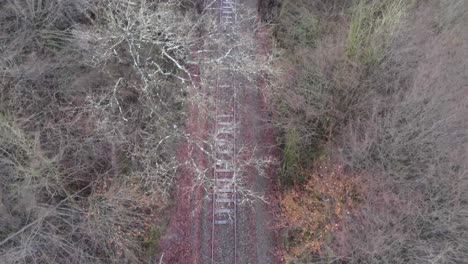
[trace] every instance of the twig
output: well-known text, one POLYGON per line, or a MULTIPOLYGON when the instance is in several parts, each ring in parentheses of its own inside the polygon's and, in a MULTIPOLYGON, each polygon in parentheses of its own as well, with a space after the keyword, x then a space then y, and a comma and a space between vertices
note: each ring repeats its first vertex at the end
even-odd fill
POLYGON ((8 237, 2 241, 0 243, 0 247, 2 246, 13 238, 20 234, 26 230, 30 227, 40 222, 46 218, 49 214, 60 206, 69 199, 74 197, 86 189, 91 186, 92 182, 86 186, 72 195, 64 199, 51 209, 46 212, 43 216, 30 223, 8 237))

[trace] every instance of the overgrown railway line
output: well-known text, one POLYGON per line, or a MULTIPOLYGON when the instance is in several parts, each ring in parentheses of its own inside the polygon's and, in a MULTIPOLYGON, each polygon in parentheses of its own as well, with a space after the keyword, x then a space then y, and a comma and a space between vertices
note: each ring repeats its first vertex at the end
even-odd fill
MULTIPOLYGON (((237 212, 238 195, 237 191, 238 179, 237 152, 238 148, 236 139, 239 132, 239 128, 237 114, 237 87, 235 78, 233 73, 228 65, 220 65, 216 73, 217 78, 214 99, 215 104, 214 133, 213 173, 212 196, 211 194, 212 203, 211 208, 212 212, 211 249, 211 263, 237 263, 237 212)), ((234 25, 236 21, 236 4, 235 0, 217 0, 217 6, 218 18, 219 34, 224 35, 228 34, 235 35, 234 25)), ((218 55, 226 54, 232 48, 229 42, 218 46, 218 55)), ((221 61, 221 63, 230 63, 227 61, 221 61)))

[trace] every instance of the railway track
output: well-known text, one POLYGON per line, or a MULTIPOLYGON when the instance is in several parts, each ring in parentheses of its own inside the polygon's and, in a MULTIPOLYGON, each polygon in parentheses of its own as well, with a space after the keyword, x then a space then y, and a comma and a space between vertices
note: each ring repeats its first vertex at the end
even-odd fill
MULTIPOLYGON (((237 95, 238 89, 234 75, 231 71, 229 65, 220 65, 217 71, 217 79, 215 93, 215 110, 213 168, 212 202, 211 259, 211 263, 232 263, 236 264, 238 260, 237 255, 237 224, 238 202, 239 196, 237 191, 239 174, 237 163, 237 138, 239 126, 238 123, 237 95)), ((218 13, 219 30, 220 34, 235 34, 234 25, 236 21, 236 0, 217 0, 217 4, 215 9, 218 13)), ((218 47, 218 54, 225 54, 231 48, 228 42, 218 47)), ((229 60, 223 63, 229 63, 229 60)))

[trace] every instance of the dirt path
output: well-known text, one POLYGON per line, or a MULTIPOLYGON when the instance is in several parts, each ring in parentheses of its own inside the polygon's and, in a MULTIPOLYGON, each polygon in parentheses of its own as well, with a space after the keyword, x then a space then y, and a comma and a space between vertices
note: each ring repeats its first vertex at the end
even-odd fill
POLYGON ((249 61, 240 58, 250 58, 266 51, 263 41, 255 41, 256 35, 256 0, 218 0, 213 7, 213 12, 219 12, 221 40, 214 45, 204 42, 204 47, 208 49, 216 48, 218 52, 206 56, 216 59, 223 58, 215 68, 204 68, 203 63, 192 71, 200 73, 201 78, 196 81, 199 89, 192 94, 212 103, 202 109, 194 105, 191 109, 187 127, 189 142, 181 147, 179 160, 186 165, 181 168, 175 195, 176 203, 169 230, 163 239, 161 244, 164 254, 162 263, 252 263, 269 264, 278 262, 278 258, 275 254, 277 235, 274 230, 274 214, 272 209, 276 203, 274 196, 275 170, 268 162, 274 154, 274 138, 272 129, 268 127, 268 117, 261 91, 263 83, 259 76, 249 76, 242 64, 249 61), (240 43, 246 40, 244 36, 252 36, 254 46, 247 50, 240 43))

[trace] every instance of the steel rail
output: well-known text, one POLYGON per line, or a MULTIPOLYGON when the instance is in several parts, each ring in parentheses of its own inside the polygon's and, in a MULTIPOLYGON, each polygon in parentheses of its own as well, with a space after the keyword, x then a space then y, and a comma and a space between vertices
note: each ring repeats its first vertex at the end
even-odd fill
MULTIPOLYGON (((234 250, 233 254, 234 258, 234 264, 237 264, 237 211, 238 207, 237 202, 238 198, 237 191, 237 155, 236 151, 237 135, 237 106, 238 108, 237 99, 237 85, 234 85, 231 79, 231 84, 234 91, 233 106, 232 117, 233 115, 233 146, 232 144, 233 152, 232 162, 233 172, 232 181, 233 187, 231 197, 233 201, 234 213, 233 217, 234 239, 234 250)), ((216 222, 215 218, 217 187, 218 189, 217 180, 216 163, 218 160, 216 135, 217 137, 218 128, 219 108, 218 103, 222 98, 220 91, 219 76, 219 72, 217 69, 216 74, 215 101, 215 119, 214 132, 215 138, 214 142, 215 160, 215 165, 213 168, 213 180, 212 207, 212 219, 211 242, 211 260, 212 264, 215 264, 215 236, 216 222)), ((222 23, 223 7, 223 0, 217 0, 219 5, 218 20, 220 24, 222 23)), ((236 5, 236 1, 232 2, 236 5)), ((218 50, 219 52, 219 45, 218 50)))

